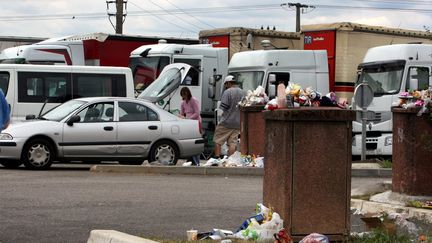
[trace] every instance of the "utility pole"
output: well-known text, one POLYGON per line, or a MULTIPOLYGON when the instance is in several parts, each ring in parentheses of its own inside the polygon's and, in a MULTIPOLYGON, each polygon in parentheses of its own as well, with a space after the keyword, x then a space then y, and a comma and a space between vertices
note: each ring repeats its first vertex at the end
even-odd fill
POLYGON ((123 32, 123 0, 116 0, 116 34, 122 34, 123 32))
POLYGON ((300 15, 301 11, 303 14, 303 8, 316 8, 313 6, 306 5, 299 3, 289 3, 287 4, 281 4, 281 6, 286 6, 286 5, 291 8, 294 7, 295 7, 296 11, 296 32, 300 32, 300 15))
POLYGON ((124 10, 127 10, 127 0, 108 0, 106 1, 107 5, 107 13, 108 11, 109 20, 111 24, 115 30, 116 34, 122 34, 123 32, 123 24, 125 20, 127 14, 123 10, 123 5, 125 5, 124 10), (116 10, 114 13, 109 11, 109 5, 113 3, 115 3, 116 10), (111 16, 112 18, 114 15, 116 19, 116 22, 115 27, 111 20, 111 16))

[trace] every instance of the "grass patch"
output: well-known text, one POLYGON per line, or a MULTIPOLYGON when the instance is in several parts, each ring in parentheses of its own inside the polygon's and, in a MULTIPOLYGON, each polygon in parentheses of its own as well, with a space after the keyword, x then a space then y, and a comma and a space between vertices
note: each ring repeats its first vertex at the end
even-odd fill
POLYGON ((351 196, 352 199, 356 199, 368 201, 370 200, 370 197, 374 194, 366 194, 364 195, 357 195, 351 196))
POLYGON ((412 243, 413 241, 407 236, 390 234, 382 230, 373 230, 371 234, 360 236, 351 236, 348 241, 350 243, 391 243, 412 243))
POLYGON ((378 162, 381 167, 384 168, 392 168, 392 161, 388 159, 384 159, 386 160, 381 160, 378 162))

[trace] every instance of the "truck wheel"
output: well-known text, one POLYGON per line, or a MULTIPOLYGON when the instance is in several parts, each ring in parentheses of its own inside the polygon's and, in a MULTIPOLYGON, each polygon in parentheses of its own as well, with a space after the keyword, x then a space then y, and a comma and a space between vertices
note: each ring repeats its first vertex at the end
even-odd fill
POLYGON ((19 167, 19 166, 23 163, 17 160, 3 160, 5 161, 0 161, 0 164, 4 167, 8 169, 15 169, 19 167))
POLYGON ((176 145, 172 142, 170 141, 163 140, 155 143, 152 147, 150 151, 150 158, 149 162, 157 161, 162 164, 167 165, 176 165, 177 161, 179 157, 179 150, 176 145))
POLYGON ((47 140, 43 139, 35 139, 30 141, 25 145, 21 156, 21 160, 24 164, 27 169, 41 170, 48 169, 51 165, 55 156, 53 147, 47 140))

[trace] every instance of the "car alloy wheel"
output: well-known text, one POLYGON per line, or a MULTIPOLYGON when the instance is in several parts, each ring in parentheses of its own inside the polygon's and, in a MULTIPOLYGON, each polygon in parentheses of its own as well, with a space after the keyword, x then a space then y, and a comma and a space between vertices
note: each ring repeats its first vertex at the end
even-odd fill
POLYGON ((156 161, 162 164, 167 165, 175 165, 177 162, 179 156, 179 152, 177 146, 171 142, 169 141, 160 141, 156 142, 151 151, 150 162, 156 161))
POLYGON ((27 143, 23 150, 22 159, 26 168, 33 169, 46 169, 50 167, 52 163, 54 156, 54 152, 53 148, 49 142, 43 139, 36 139, 27 143))

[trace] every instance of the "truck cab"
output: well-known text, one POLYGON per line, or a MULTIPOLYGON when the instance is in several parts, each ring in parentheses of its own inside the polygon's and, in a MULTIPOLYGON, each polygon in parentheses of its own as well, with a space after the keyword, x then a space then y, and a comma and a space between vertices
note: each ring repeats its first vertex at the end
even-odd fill
POLYGON ((228 68, 229 74, 234 76, 239 83, 240 87, 245 90, 254 90, 260 85, 265 88, 265 91, 272 99, 275 95, 275 85, 282 82, 287 86, 289 82, 301 85, 303 88, 310 87, 319 92, 325 94, 329 93, 329 77, 328 70, 327 55, 325 50, 259 50, 255 51, 248 51, 235 53, 231 59, 228 68), (275 82, 270 82, 270 75, 275 76, 275 82))
MULTIPOLYGON (((374 98, 368 108, 369 113, 366 128, 366 156, 382 156, 384 157, 392 155, 392 115, 391 108, 393 103, 399 101, 399 96, 402 92, 428 89, 432 84, 432 45, 422 44, 399 44, 395 45, 391 45, 375 47, 368 50, 362 62, 358 67, 358 75, 357 85, 361 83, 366 83, 370 85, 374 93, 374 98)), ((356 121, 353 122, 352 154, 355 156, 361 155, 361 140, 362 122, 360 112, 358 112, 356 121)), ((357 107, 353 101, 353 107, 361 111, 361 107, 357 107)))

